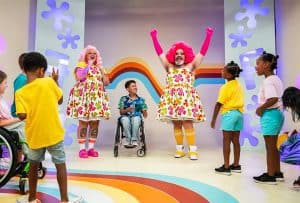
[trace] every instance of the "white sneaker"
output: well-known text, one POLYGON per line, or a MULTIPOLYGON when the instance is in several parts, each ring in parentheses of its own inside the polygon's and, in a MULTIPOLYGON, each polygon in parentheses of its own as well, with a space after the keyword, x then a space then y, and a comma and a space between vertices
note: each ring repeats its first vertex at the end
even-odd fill
POLYGON ((189 152, 188 152, 190 160, 197 160, 198 159, 197 146, 190 146, 189 148, 189 152))
POLYGON ((123 142, 123 145, 126 146, 130 146, 130 142, 125 139, 123 142))
POLYGON ((183 145, 176 145, 176 151, 174 155, 175 158, 180 158, 185 156, 185 152, 183 151, 184 149, 183 145))
POLYGON ((30 201, 28 201, 29 195, 27 194, 28 195, 24 195, 17 199, 16 202, 17 203, 41 203, 41 201, 37 199, 33 201, 28 202, 30 201))
POLYGON ((132 146, 138 146, 138 142, 137 141, 133 141, 131 142, 132 146))
POLYGON ((83 197, 79 196, 81 197, 78 197, 72 200, 69 200, 68 203, 83 203, 84 201, 83 197))

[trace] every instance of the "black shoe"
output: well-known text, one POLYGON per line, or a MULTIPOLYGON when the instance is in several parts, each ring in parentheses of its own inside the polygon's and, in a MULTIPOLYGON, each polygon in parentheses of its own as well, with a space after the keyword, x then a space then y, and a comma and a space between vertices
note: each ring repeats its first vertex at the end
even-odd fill
POLYGON ((283 182, 284 180, 284 176, 282 172, 276 172, 274 176, 275 176, 276 180, 276 181, 283 182))
POLYGON ((230 167, 231 171, 237 173, 241 173, 242 172, 241 165, 234 166, 234 164, 230 165, 230 167))
POLYGON ((299 175, 298 179, 293 182, 293 188, 296 189, 300 189, 300 177, 299 175))
POLYGON ((231 174, 231 170, 229 166, 229 168, 225 168, 225 167, 223 164, 221 167, 217 168, 215 168, 215 172, 218 173, 230 176, 231 174))
POLYGON ((255 182, 268 184, 275 185, 277 184, 275 176, 270 176, 266 173, 263 173, 262 175, 255 177, 253 177, 253 178, 255 182))

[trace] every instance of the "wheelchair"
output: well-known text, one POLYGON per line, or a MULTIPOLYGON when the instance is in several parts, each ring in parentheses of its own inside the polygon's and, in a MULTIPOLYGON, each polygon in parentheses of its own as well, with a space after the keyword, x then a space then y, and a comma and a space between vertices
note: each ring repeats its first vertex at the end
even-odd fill
MULTIPOLYGON (((115 136, 114 149, 114 157, 118 157, 119 149, 122 145, 122 142, 123 138, 126 138, 121 121, 122 116, 121 115, 118 119, 117 127, 115 136)), ((144 123, 143 119, 141 119, 141 123, 139 129, 138 137, 138 141, 139 145, 135 147, 138 147, 137 152, 136 152, 138 157, 144 157, 146 154, 146 145, 144 129, 144 123)), ((134 146, 130 147, 124 147, 127 148, 134 148, 134 146)))
MULTIPOLYGON (((29 163, 25 155, 23 161, 18 163, 18 151, 22 149, 22 144, 25 143, 20 142, 18 133, 14 131, 9 131, 4 128, 0 127, 0 188, 6 184, 12 177, 17 176, 19 177, 19 188, 20 194, 25 194, 25 188, 27 180, 29 169, 29 163)), ((38 178, 42 180, 46 174, 47 169, 40 164, 38 171, 38 178)))

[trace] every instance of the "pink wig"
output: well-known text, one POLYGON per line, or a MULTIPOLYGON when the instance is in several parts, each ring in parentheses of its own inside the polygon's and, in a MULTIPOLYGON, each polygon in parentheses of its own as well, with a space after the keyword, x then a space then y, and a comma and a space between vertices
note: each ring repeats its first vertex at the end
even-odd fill
POLYGON ((86 57, 88 50, 93 49, 91 50, 95 50, 96 54, 96 60, 94 65, 98 65, 102 66, 102 59, 100 55, 100 53, 95 46, 89 45, 85 47, 82 51, 79 58, 79 62, 82 61, 86 62, 87 64, 86 57))
POLYGON ((174 64, 175 62, 175 54, 178 49, 182 49, 184 53, 185 57, 185 59, 184 64, 188 64, 188 63, 192 62, 195 57, 195 55, 191 46, 182 41, 181 41, 174 43, 170 49, 168 51, 166 55, 166 57, 169 62, 169 63, 174 64))

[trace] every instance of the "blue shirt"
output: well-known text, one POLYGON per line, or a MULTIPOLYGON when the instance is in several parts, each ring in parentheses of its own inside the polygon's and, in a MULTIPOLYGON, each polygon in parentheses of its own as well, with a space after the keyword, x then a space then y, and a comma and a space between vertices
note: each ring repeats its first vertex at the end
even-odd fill
POLYGON ((118 108, 121 109, 125 109, 130 107, 131 106, 135 107, 133 112, 127 112, 127 115, 130 116, 141 116, 143 110, 147 110, 147 106, 145 102, 145 99, 141 97, 137 96, 137 98, 133 99, 128 95, 126 96, 122 96, 119 101, 118 108))
MULTIPOLYGON (((14 81, 14 95, 16 91, 24 86, 27 82, 27 76, 21 73, 21 75, 20 73, 14 81)), ((13 117, 17 117, 16 112, 15 99, 15 97, 12 105, 11 108, 11 113, 13 117)))

